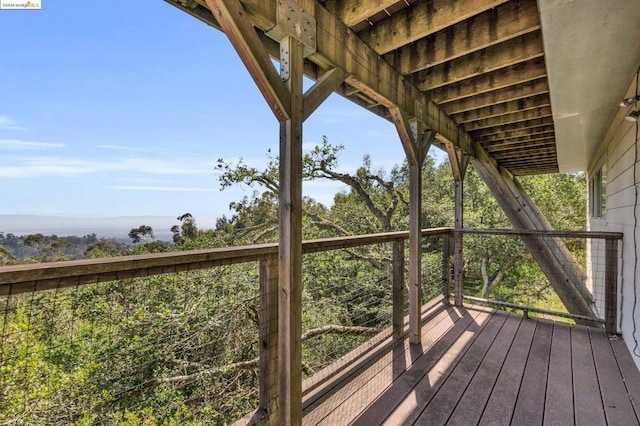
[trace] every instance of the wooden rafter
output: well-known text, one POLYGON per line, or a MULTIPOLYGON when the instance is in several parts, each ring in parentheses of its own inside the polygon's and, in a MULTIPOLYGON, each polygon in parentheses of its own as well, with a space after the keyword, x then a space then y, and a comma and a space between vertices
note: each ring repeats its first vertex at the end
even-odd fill
POLYGON ((493 118, 484 119, 473 122, 467 123, 464 126, 467 131, 471 131, 499 126, 531 120, 533 118, 540 118, 551 117, 551 110, 549 106, 543 106, 545 107, 536 108, 530 111, 518 112, 493 118))
POLYGON ((550 106, 549 96, 545 94, 535 96, 508 102, 502 103, 457 114, 452 116, 453 119, 460 124, 465 123, 521 112, 539 108, 543 106, 550 106))
POLYGON ((429 2, 418 2, 398 12, 367 30, 360 32, 359 37, 379 55, 384 54, 427 36, 501 4, 507 0, 433 0, 429 2))
POLYGON ((477 137, 479 137, 485 143, 490 143, 495 142, 499 143, 503 142, 507 142, 511 140, 522 140, 544 136, 555 133, 553 124, 544 124, 534 127, 523 127, 518 129, 509 131, 510 130, 502 131, 497 133, 480 135, 478 131, 477 137))
POLYGON ((329 0, 324 2, 324 6, 328 11, 332 13, 343 23, 348 27, 352 27, 385 10, 397 3, 399 0, 329 0))
POLYGON ((536 0, 525 0, 521 2, 509 2, 498 6, 494 9, 488 10, 470 19, 466 20, 402 47, 385 55, 385 59, 404 74, 410 74, 451 60, 509 40, 516 37, 538 30, 540 26, 537 8, 536 0))
POLYGON ((273 65, 269 56, 259 37, 255 31, 244 10, 238 1, 214 0, 205 0, 209 9, 217 11, 216 18, 223 30, 227 35, 276 117, 280 121, 287 120, 290 116, 289 106, 290 102, 290 96, 273 65))
POLYGON ((549 89, 548 84, 545 78, 542 78, 532 81, 488 92, 458 100, 446 103, 439 104, 447 113, 451 115, 477 109, 517 100, 548 93, 549 89))
POLYGON ((555 136, 554 132, 550 132, 546 133, 543 133, 537 136, 530 136, 512 139, 510 140, 502 140, 490 142, 481 142, 482 145, 488 152, 509 149, 513 147, 538 143, 542 143, 554 140, 555 136))
POLYGON ((437 103, 449 102, 517 85, 541 78, 546 77, 546 70, 543 58, 538 58, 531 61, 515 65, 457 83, 435 89, 430 91, 429 95, 432 100, 437 103))
POLYGON ((419 89, 423 91, 430 91, 434 89, 495 71, 539 58, 544 54, 541 35, 539 31, 535 31, 473 53, 416 73, 412 77, 419 89))

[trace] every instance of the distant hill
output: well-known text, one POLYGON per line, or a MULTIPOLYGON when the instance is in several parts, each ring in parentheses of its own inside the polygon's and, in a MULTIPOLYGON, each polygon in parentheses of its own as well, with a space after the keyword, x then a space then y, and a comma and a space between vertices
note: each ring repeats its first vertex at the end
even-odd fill
MULTIPOLYGON (((46 235, 71 236, 82 236, 94 233, 99 237, 106 238, 128 239, 128 232, 133 228, 143 225, 147 225, 153 228, 157 240, 172 241, 171 227, 179 223, 175 217, 155 216, 110 217, 100 218, 78 218, 30 215, 0 215, 0 231, 6 234, 11 233, 17 236, 39 233, 46 235)), ((195 217, 197 226, 202 229, 210 229, 215 227, 215 218, 195 217)))

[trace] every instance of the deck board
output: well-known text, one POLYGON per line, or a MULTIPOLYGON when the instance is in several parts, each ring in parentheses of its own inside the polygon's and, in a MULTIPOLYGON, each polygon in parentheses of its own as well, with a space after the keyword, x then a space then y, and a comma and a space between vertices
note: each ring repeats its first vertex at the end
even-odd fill
MULTIPOLYGON (((423 407, 430 402, 458 364, 467 351, 473 344, 486 325, 490 322, 491 314, 482 313, 475 317, 475 321, 470 324, 460 337, 453 341, 447 342, 448 350, 439 356, 437 361, 432 367, 425 363, 422 376, 417 382, 410 381, 413 386, 410 397, 405 397, 387 418, 383 424, 390 426, 402 424, 413 424, 420 414, 423 407)), ((362 426, 371 424, 370 420, 363 423, 356 423, 362 426)), ((429 359, 429 354, 425 354, 424 359, 429 359)))
POLYGON ((467 387, 457 404, 447 423, 448 426, 465 426, 478 423, 483 413, 486 404, 490 396, 499 374, 516 334, 522 320, 521 316, 510 314, 507 319, 494 343, 487 353, 470 383, 467 387))
POLYGON ((563 323, 554 325, 548 373, 544 419, 544 424, 553 425, 570 425, 574 424, 574 415, 573 396, 572 392, 567 392, 567 383, 573 383, 571 360, 570 328, 563 323))
POLYGON ((575 420, 576 424, 602 425, 606 424, 602 402, 589 337, 588 329, 583 326, 573 326, 571 329, 572 361, 574 405, 575 420))
POLYGON ((613 351, 604 330, 598 330, 590 329, 589 331, 600 390, 603 402, 606 420, 609 425, 617 425, 624 424, 624 420, 636 415, 634 411, 617 364, 609 362, 614 356, 613 351))
POLYGON ((615 340, 610 342, 611 346, 616 358, 622 377, 633 407, 639 424, 640 424, 640 372, 635 366, 635 364, 623 340, 615 340))
POLYGON ((378 398, 355 419, 354 425, 369 425, 378 421, 382 418, 387 418, 396 407, 412 392, 416 382, 429 372, 448 351, 452 343, 458 340, 459 338, 480 314, 489 315, 479 311, 465 316, 449 331, 425 354, 418 354, 415 361, 399 379, 393 382, 385 392, 378 394, 385 396, 382 398, 378 398))
POLYGON ((508 315, 503 312, 496 312, 488 323, 476 339, 437 393, 431 400, 424 409, 417 420, 417 423, 421 425, 444 425, 455 406, 479 367, 482 361, 498 335, 508 315))
POLYGON ((517 399, 519 389, 526 364, 527 357, 531 346, 537 322, 528 320, 523 320, 508 354, 504 364, 479 423, 481 425, 500 425, 509 424, 511 420, 517 399))
POLYGON ((526 365, 518 396, 514 413, 511 422, 520 425, 539 425, 543 423, 543 418, 545 399, 545 391, 547 386, 548 370, 551 346, 553 327, 552 322, 542 321, 538 321, 536 329, 526 365))
MULTIPOLYGON (((369 368, 353 377, 350 381, 321 403, 305 409, 305 416, 302 423, 312 425, 337 421, 357 409, 364 409, 375 396, 379 392, 391 385, 394 380, 406 371, 412 364, 410 345, 407 339, 391 347, 390 351, 382 357, 373 362, 369 368)), ((434 319, 429 322, 429 327, 423 327, 422 351, 426 351, 446 333, 453 328, 458 321, 464 317, 463 312, 453 308, 449 308, 438 314, 434 319)))
POLYGON ((637 415, 640 398, 640 375, 622 341, 609 341, 604 331, 535 319, 526 319, 519 315, 472 307, 461 308, 447 307, 440 312, 429 317, 423 328, 423 345, 412 345, 405 339, 387 347, 380 353, 327 387, 327 394, 314 399, 314 403, 305 407, 303 424, 348 425, 412 424, 419 425, 531 424, 570 425, 639 425, 637 415))

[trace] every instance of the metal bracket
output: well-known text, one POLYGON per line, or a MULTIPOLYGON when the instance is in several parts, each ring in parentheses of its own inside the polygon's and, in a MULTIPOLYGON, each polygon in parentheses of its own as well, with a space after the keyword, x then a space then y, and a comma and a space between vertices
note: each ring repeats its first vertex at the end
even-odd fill
POLYGON ((279 43, 284 37, 290 36, 304 44, 304 56, 306 57, 316 52, 317 48, 316 29, 316 22, 315 17, 304 11, 294 0, 277 0, 277 25, 265 34, 279 43))

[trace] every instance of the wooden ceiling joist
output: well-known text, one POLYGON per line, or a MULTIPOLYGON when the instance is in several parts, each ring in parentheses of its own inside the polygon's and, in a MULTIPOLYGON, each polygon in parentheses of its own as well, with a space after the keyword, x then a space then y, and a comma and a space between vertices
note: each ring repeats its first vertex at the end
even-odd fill
POLYGON ((441 103, 440 106, 450 115, 456 114, 472 110, 526 98, 542 94, 546 94, 550 91, 545 77, 529 82, 493 91, 447 103, 441 103))
MULTIPOLYGON (((439 142, 452 142, 472 156, 479 144, 495 155, 497 163, 515 174, 526 174, 556 169, 555 134, 551 111, 537 0, 292 0, 291 7, 299 6, 316 20, 316 53, 307 52, 303 71, 314 80, 331 78, 327 72, 346 79, 343 84, 333 85, 338 93, 390 121, 393 117, 388 113, 391 108, 401 111, 404 116, 436 131, 439 142), (519 157, 527 152, 530 164, 521 164, 519 157), (531 156, 539 153, 550 157, 531 156)), ((238 2, 270 57, 279 58, 279 42, 266 37, 276 24, 278 5, 284 0, 233 0, 238 2)), ((212 26, 221 27, 206 5, 210 0, 165 0, 212 26)), ((258 69, 269 83, 261 86, 279 88, 279 84, 265 64, 264 55, 256 50, 248 58, 257 58, 249 69, 258 69)), ((267 93, 270 106, 282 120, 289 112, 276 103, 284 93, 267 93)), ((243 35, 255 40, 246 49, 255 49, 258 44, 246 27, 243 35)), ((315 91, 324 97, 327 93, 318 86, 315 91)))
POLYGON ((538 58, 533 60, 515 65, 457 83, 431 90, 428 94, 431 99, 438 104, 462 99, 524 83, 541 78, 546 77, 546 70, 543 58, 538 58))
POLYGON ((535 146, 532 148, 525 150, 518 150, 498 152, 493 152, 491 155, 499 161, 504 159, 509 161, 516 160, 521 158, 528 159, 546 159, 555 158, 555 150, 553 149, 554 143, 546 146, 535 146))
POLYGON ((522 135, 521 131, 531 130, 533 131, 537 131, 542 128, 546 128, 549 126, 553 126, 553 121, 552 117, 548 116, 547 117, 537 118, 533 118, 514 124, 498 125, 494 127, 490 128, 477 130, 473 132, 474 139, 482 140, 484 137, 497 136, 498 139, 502 137, 506 138, 515 135, 520 136, 522 135))
POLYGON ((492 8, 506 2, 506 0, 432 0, 428 2, 417 2, 358 34, 360 38, 377 53, 381 55, 404 46, 492 8))
POLYGON ((551 117, 551 109, 548 105, 543 107, 538 108, 528 111, 518 112, 493 118, 490 118, 464 124, 465 130, 469 132, 472 131, 515 123, 528 121, 532 118, 540 118, 551 117))
POLYGON ((555 138, 555 132, 546 132, 538 135, 530 135, 522 137, 509 139, 501 139, 490 141, 481 141, 482 146, 489 150, 494 148, 497 149, 501 147, 514 146, 522 144, 530 143, 543 140, 551 139, 555 138))
POLYGON ((452 117, 457 123, 461 124, 515 113, 550 105, 549 95, 545 94, 535 96, 513 101, 498 104, 458 114, 452 115, 452 117))
POLYGON ((538 30, 540 26, 536 0, 525 0, 520 2, 509 2, 498 6, 431 35, 404 46, 385 55, 385 59, 403 74, 411 74, 509 40, 522 35, 538 30))
POLYGON ((536 127, 526 128, 510 131, 505 131, 491 135, 485 135, 480 137, 483 143, 487 143, 498 142, 498 143, 507 142, 511 140, 526 140, 539 137, 544 137, 548 135, 555 135, 553 124, 547 124, 536 127))
POLYGON ((532 60, 543 56, 543 48, 541 35, 539 31, 535 31, 473 53, 416 73, 411 76, 419 89, 423 91, 429 91, 434 89, 505 68, 511 66, 532 60))
POLYGON ((342 23, 348 27, 352 27, 385 10, 391 7, 399 1, 397 0, 332 0, 322 1, 321 2, 326 9, 337 17, 342 23))

